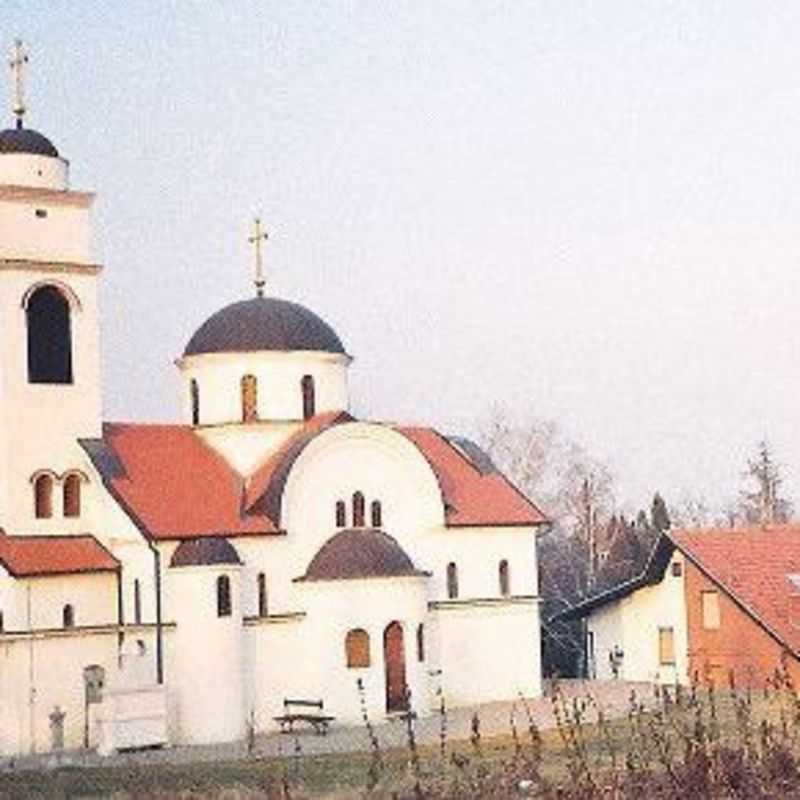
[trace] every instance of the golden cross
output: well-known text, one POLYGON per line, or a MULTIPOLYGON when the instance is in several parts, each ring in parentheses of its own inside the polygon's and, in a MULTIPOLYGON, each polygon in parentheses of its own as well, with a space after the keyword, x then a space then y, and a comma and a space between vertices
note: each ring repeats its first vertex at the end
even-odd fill
POLYGON ((24 99, 24 67, 29 61, 27 53, 24 49, 22 41, 17 39, 14 44, 11 61, 9 62, 12 72, 14 87, 14 94, 12 111, 17 117, 16 128, 21 129, 23 125, 23 117, 26 111, 24 99))
POLYGON ((255 277, 255 284, 257 297, 264 297, 264 287, 266 283, 263 271, 262 254, 262 242, 268 240, 269 236, 267 232, 263 230, 260 218, 256 217, 254 221, 254 225, 253 234, 248 237, 248 242, 254 245, 255 249, 256 268, 255 277))

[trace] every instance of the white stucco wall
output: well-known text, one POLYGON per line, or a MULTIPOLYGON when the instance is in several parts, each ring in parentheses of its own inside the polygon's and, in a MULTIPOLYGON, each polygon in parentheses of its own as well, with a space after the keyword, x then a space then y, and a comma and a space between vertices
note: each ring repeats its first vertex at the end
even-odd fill
POLYGON ((641 588, 625 598, 594 611, 587 620, 587 630, 594 632, 596 678, 600 679, 613 678, 609 656, 615 646, 620 647, 624 654, 619 674, 619 679, 663 683, 688 683, 688 640, 684 585, 685 565, 681 554, 676 552, 662 579, 658 584, 641 588), (659 665, 659 631, 661 627, 673 629, 675 657, 675 666, 659 665), (672 562, 681 564, 681 576, 672 575, 672 562))
POLYGON ((62 158, 23 153, 5 153, 0 156, 0 185, 4 185, 16 187, 33 187, 62 191, 68 188, 68 162, 62 158))

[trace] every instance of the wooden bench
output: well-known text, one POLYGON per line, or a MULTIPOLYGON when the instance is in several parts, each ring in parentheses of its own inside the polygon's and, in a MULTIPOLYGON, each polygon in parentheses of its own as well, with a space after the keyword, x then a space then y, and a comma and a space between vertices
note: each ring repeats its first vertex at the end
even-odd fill
POLYGON ((335 718, 331 716, 323 714, 323 700, 289 699, 283 700, 284 714, 273 718, 280 723, 282 733, 291 733, 295 722, 305 722, 313 726, 315 731, 318 735, 326 735, 330 724, 335 718), (316 709, 316 711, 304 710, 305 709, 316 709))

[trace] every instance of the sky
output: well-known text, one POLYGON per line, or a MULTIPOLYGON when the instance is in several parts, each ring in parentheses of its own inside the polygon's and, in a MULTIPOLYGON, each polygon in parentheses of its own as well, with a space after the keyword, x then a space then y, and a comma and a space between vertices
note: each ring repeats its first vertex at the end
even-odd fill
POLYGON ((673 501, 690 492, 719 504, 738 492, 747 457, 766 436, 784 470, 785 489, 800 505, 800 318, 800 3, 702 0, 572 2, 205 2, 2 0, 0 44, 9 51, 15 36, 25 39, 30 53, 27 123, 50 137, 71 163, 72 186, 99 192, 95 210, 97 249, 105 266, 101 297, 105 417, 114 420, 176 420, 178 383, 174 362, 201 321, 228 302, 252 296, 253 255, 246 241, 254 214, 261 214, 271 235, 265 253, 269 293, 308 305, 334 326, 352 356, 351 390, 355 412, 370 418, 428 423, 445 432, 472 433, 497 404, 516 420, 549 419, 613 468, 621 503, 636 508, 659 490, 673 501))

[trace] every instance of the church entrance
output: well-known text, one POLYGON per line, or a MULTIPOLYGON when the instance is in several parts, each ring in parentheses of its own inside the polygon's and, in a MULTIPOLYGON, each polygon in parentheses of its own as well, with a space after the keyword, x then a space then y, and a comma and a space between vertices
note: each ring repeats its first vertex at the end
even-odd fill
POLYGON ((400 623, 395 621, 389 624, 384 631, 384 658, 386 678, 386 706, 388 712, 408 710, 404 639, 403 629, 400 623))

